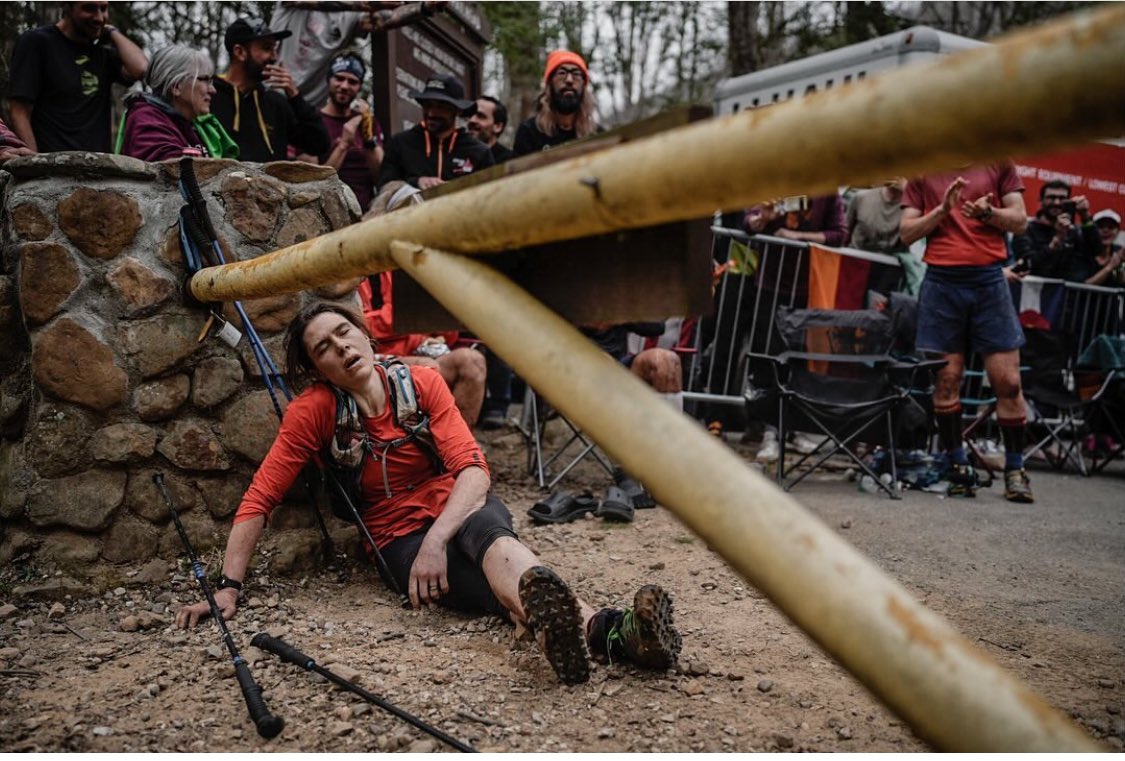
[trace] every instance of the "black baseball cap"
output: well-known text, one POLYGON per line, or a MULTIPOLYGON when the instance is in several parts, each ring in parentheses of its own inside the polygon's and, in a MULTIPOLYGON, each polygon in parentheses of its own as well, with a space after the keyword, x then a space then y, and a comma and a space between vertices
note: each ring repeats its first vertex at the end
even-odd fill
POLYGON ((290 37, 293 33, 287 30, 275 31, 271 30, 261 18, 239 18, 230 25, 224 34, 224 44, 228 54, 232 51, 234 46, 238 44, 245 44, 253 40, 272 38, 280 40, 290 37))
POLYGON ((464 99, 464 90, 462 85, 452 74, 436 74, 431 76, 426 80, 424 89, 420 91, 410 91, 408 95, 420 103, 429 100, 450 103, 466 116, 476 109, 476 101, 464 99))

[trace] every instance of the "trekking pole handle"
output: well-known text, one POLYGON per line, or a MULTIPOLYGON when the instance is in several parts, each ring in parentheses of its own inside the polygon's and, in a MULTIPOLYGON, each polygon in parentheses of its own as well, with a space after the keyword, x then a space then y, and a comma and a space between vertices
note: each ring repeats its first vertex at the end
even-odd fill
POLYGON ((253 678, 246 663, 242 658, 238 657, 235 663, 235 671, 251 718, 260 736, 269 740, 278 735, 284 727, 284 720, 269 711, 262 696, 262 689, 253 678))
POLYGON ((251 641, 252 646, 277 655, 283 660, 306 670, 310 670, 316 665, 314 660, 283 640, 273 637, 265 632, 260 632, 253 637, 251 641))

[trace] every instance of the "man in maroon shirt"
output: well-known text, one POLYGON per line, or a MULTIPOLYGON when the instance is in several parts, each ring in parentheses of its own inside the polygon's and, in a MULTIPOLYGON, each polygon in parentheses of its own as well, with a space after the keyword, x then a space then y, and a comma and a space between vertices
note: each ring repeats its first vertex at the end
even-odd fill
POLYGON ((1028 503, 1035 501, 1022 463, 1027 414, 1019 374, 1019 349, 1025 341, 1003 269, 1007 255, 1005 233, 1022 234, 1027 226, 1022 184, 1011 162, 981 167, 965 167, 956 171, 910 181, 904 194, 900 234, 905 245, 926 237, 925 261, 928 266, 919 297, 916 348, 947 359, 947 364, 938 374, 932 401, 941 441, 952 462, 950 496, 975 496, 975 478, 962 442, 960 391, 966 356, 972 352, 980 354, 996 400, 997 412, 1005 448, 1005 496, 1009 501, 1028 503))
POLYGON ((319 157, 322 164, 335 168, 341 180, 353 191, 362 210, 366 211, 374 195, 373 186, 383 160, 382 130, 364 100, 357 99, 365 74, 365 68, 361 59, 353 53, 346 53, 338 56, 331 62, 328 79, 329 97, 320 111, 331 145, 329 152, 319 157))

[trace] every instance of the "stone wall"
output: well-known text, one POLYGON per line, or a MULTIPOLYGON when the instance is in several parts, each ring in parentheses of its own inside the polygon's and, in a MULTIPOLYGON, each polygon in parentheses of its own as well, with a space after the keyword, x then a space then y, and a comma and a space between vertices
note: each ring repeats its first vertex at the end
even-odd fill
MULTIPOLYGON (((211 334, 199 342, 208 311, 184 304, 182 289, 185 276, 176 215, 183 203, 177 187, 177 163, 148 164, 130 158, 100 154, 68 153, 21 158, 0 165, 0 197, 3 223, 0 268, 0 564, 25 556, 87 576, 107 563, 138 563, 156 556, 173 557, 182 550, 151 476, 161 470, 199 552, 222 541, 243 491, 279 425, 246 337, 233 349, 211 334)), ((260 165, 206 159, 195 170, 228 259, 249 259, 358 220, 359 205, 330 168, 288 162, 260 165)), ((322 293, 285 295, 243 303, 275 362, 284 370, 282 339, 286 325, 305 301, 315 297, 339 298, 354 304, 352 292, 330 289, 322 293)), ((270 523, 280 529, 313 525, 307 505, 294 493, 270 523)), ((242 327, 229 304, 225 316, 242 327)))

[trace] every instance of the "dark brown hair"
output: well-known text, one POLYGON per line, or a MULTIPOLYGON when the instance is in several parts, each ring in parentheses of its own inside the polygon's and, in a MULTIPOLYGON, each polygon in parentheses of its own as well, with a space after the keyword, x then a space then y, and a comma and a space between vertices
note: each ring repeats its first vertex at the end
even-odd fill
POLYGON ((372 338, 362 316, 352 309, 335 303, 321 301, 309 304, 302 308, 290 324, 286 333, 286 379, 291 388, 299 389, 315 371, 315 366, 304 345, 303 336, 310 322, 320 314, 331 313, 341 315, 362 332, 368 339, 372 338))

